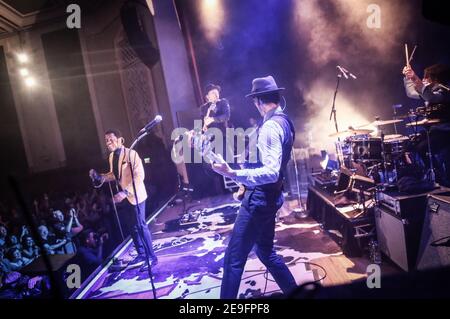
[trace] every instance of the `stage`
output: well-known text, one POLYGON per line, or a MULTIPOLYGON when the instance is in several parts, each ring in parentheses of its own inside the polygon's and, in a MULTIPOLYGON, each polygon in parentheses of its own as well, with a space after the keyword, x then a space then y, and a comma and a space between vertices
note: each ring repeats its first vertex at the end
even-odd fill
MULTIPOLYGON (((154 214, 148 221, 153 237, 153 244, 159 259, 158 265, 153 268, 154 282, 158 299, 219 299, 223 267, 223 258, 239 205, 229 194, 186 203, 186 209, 192 213, 193 220, 180 225, 180 219, 183 215, 183 206, 180 202, 173 206, 166 204, 154 214)), ((317 282, 325 286, 333 286, 363 280, 367 277, 366 269, 370 262, 366 256, 351 258, 346 257, 339 246, 320 226, 312 217, 297 219, 291 211, 295 207, 296 201, 286 201, 278 215, 276 227, 275 246, 278 252, 284 259, 299 285, 308 282, 317 282)), ((97 269, 70 298, 75 299, 152 299, 153 295, 148 273, 140 271, 140 267, 128 268, 118 271, 113 271, 111 257, 103 268, 97 269)), ((281 293, 277 285, 253 252, 251 252, 244 271, 239 292, 239 298, 259 298, 281 293)), ((132 242, 128 240, 119 247, 113 257, 129 261, 136 255, 132 242)), ((383 274, 398 273, 398 269, 387 262, 382 265, 383 274)))

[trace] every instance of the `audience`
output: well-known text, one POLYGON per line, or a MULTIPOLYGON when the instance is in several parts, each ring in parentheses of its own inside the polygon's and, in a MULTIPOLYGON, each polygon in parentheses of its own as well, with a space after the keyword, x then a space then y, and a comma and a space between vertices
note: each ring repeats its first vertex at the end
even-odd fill
POLYGON ((40 250, 37 244, 37 239, 33 237, 24 215, 16 204, 0 201, 0 298, 6 296, 13 296, 17 298, 35 297, 48 291, 48 281, 46 277, 39 276, 35 277, 24 276, 21 272, 22 268, 29 265, 43 253, 50 255, 59 254, 76 254, 76 259, 82 269, 83 277, 86 277, 102 263, 105 253, 109 254, 115 245, 121 242, 114 242, 105 247, 104 242, 114 233, 116 228, 111 199, 108 195, 99 190, 83 193, 46 193, 35 198, 30 204, 32 211, 32 216, 36 225, 39 238, 43 244, 44 251, 40 250), (109 248, 109 252, 104 250, 109 248))
POLYGON ((0 224, 0 248, 2 248, 6 246, 6 239, 8 234, 7 229, 3 224, 0 224))

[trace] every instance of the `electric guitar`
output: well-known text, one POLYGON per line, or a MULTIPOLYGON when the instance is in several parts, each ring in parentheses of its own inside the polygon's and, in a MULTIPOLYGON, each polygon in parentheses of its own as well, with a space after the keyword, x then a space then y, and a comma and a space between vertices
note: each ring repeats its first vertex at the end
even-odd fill
MULTIPOLYGON (((196 150, 205 158, 209 160, 212 163, 220 163, 224 161, 222 157, 216 154, 212 150, 211 141, 209 136, 200 132, 196 132, 190 136, 191 140, 190 143, 193 147, 196 150)), ((237 201, 241 201, 244 197, 246 190, 245 186, 239 183, 235 183, 239 186, 239 189, 233 194, 233 198, 237 201)))

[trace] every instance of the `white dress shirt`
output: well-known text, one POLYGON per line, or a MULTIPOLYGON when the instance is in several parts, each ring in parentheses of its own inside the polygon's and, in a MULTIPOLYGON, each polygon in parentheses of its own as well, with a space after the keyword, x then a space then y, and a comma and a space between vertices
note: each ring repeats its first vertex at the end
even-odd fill
POLYGON ((259 158, 262 163, 262 167, 236 170, 236 174, 235 181, 246 186, 257 186, 276 182, 278 180, 282 159, 282 145, 285 138, 283 128, 275 121, 270 118, 276 113, 282 112, 281 107, 279 107, 267 113, 264 117, 263 123, 259 130, 257 145, 259 152, 259 158))

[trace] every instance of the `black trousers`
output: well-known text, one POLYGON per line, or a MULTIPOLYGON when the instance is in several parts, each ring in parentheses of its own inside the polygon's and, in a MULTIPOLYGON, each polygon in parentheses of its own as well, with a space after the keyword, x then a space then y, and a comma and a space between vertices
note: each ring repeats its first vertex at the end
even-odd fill
POLYGON ((145 255, 145 249, 149 254, 150 259, 156 259, 156 255, 153 249, 151 233, 145 219, 145 200, 138 205, 133 205, 126 200, 125 200, 120 206, 120 217, 124 232, 125 236, 131 235, 134 245, 136 250, 139 255, 145 255))
POLYGON ((221 299, 235 299, 238 294, 242 274, 250 251, 254 248, 257 256, 267 268, 281 289, 285 294, 289 294, 297 287, 296 282, 281 256, 277 255, 273 245, 275 230, 275 219, 277 211, 282 205, 283 201, 281 192, 269 194, 259 190, 254 190, 246 192, 240 208, 224 258, 223 272, 223 278, 221 288, 221 299))

